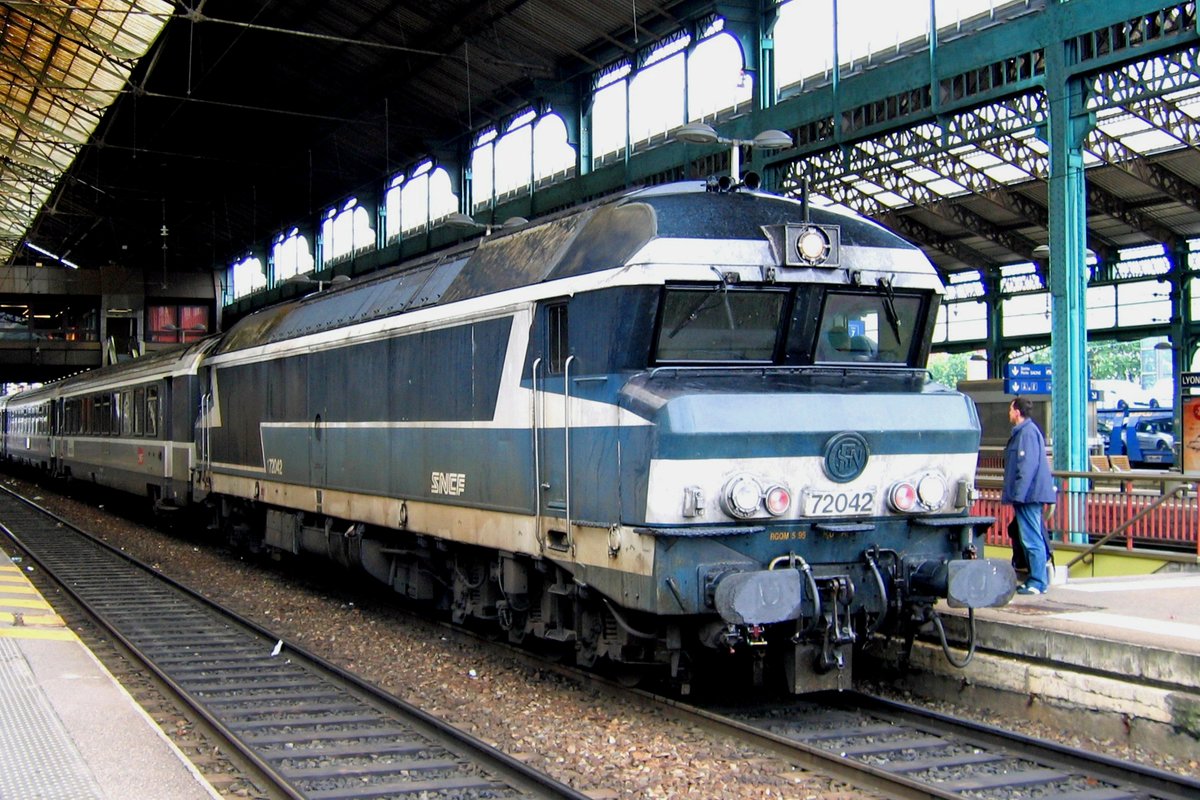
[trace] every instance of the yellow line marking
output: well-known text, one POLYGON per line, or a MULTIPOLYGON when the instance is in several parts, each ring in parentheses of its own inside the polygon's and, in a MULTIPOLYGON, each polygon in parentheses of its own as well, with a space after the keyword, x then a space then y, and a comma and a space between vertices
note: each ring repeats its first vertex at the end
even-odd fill
POLYGON ((0 598, 0 607, 33 608, 38 609, 51 610, 51 606, 39 597, 38 599, 0 598))
POLYGON ((27 584, 23 586, 13 585, 8 585, 0 587, 0 597, 10 594, 39 595, 39 592, 32 586, 27 584))
POLYGON ((77 640, 74 632, 66 628, 48 629, 42 629, 23 627, 0 628, 0 638, 8 638, 67 641, 77 640))
MULTIPOLYGON (((43 615, 31 615, 21 614, 23 624, 31 626, 44 626, 65 627, 65 622, 57 614, 43 615)), ((16 614, 11 612, 0 612, 0 623, 15 624, 16 620, 16 614)))

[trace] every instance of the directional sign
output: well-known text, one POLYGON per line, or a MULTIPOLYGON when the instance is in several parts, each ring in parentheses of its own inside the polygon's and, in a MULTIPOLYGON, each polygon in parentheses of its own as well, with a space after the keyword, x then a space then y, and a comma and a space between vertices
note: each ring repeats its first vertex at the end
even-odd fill
POLYGON ((1027 363, 1015 364, 1009 363, 1007 367, 1008 379, 1028 379, 1049 380, 1052 376, 1052 369, 1051 365, 1045 364, 1037 364, 1027 363))
POLYGON ((1052 383, 1050 379, 1046 378, 1012 378, 1007 381, 1009 394, 1018 395, 1050 395, 1052 383))

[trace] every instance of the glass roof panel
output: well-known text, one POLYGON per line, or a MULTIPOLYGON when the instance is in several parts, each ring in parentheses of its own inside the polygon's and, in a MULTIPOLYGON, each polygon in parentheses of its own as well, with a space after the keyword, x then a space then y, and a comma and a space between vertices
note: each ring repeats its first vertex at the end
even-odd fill
POLYGON ((101 3, 25 3, 0 5, 0 26, 6 33, 0 40, 0 139, 0 263, 9 263, 37 214, 80 148, 90 139, 106 108, 117 98, 137 62, 156 39, 175 9, 167 0, 105 0, 101 3))

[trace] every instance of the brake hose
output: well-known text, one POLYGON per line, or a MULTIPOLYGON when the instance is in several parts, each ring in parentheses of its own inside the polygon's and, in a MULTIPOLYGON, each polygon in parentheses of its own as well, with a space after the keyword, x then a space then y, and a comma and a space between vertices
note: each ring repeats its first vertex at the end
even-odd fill
POLYGON ((974 609, 969 607, 968 611, 969 629, 968 646, 965 658, 960 662, 952 656, 940 616, 936 610, 930 609, 932 620, 937 630, 945 657, 952 666, 960 669, 964 668, 972 661, 976 646, 976 631, 974 609))

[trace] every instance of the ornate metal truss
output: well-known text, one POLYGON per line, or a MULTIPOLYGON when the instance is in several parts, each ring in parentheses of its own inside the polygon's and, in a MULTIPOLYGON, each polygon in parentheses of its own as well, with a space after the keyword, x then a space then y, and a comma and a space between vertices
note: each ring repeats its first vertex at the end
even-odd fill
MULTIPOLYGON (((1050 216, 1046 200, 1050 166, 1047 145, 1042 141, 1048 116, 1045 92, 1038 90, 916 123, 908 127, 796 158, 783 173, 781 190, 798 196, 807 175, 810 191, 888 224, 946 258, 936 259, 948 273, 1031 259, 1034 247, 1045 241, 1050 216), (1010 253, 1002 257, 967 244, 970 238, 982 238, 1010 253), (943 221, 936 230, 913 219, 919 211, 943 221), (998 213, 990 214, 976 200, 986 200, 998 213)), ((1136 241, 1155 241, 1175 247, 1198 231, 1175 228, 1152 210, 1155 203, 1176 202, 1200 212, 1200 187, 1155 158, 1200 147, 1200 55, 1194 46, 1095 73, 1088 81, 1088 107, 1097 118, 1085 142, 1090 177, 1105 169, 1137 180, 1139 198, 1135 202, 1092 179, 1087 182, 1088 213, 1095 220, 1112 219, 1128 230, 1114 237, 1111 226, 1088 226, 1088 246, 1104 260, 1115 259, 1117 250, 1136 241), (1152 150, 1140 149, 1113 123, 1134 121, 1134 133, 1161 132, 1170 142, 1152 150)))
POLYGON ((116 0, 97 5, 29 2, 6 4, 0 8, 0 155, 0 263, 6 262, 51 196, 81 148, 88 142, 105 112, 123 90, 135 63, 156 38, 173 7, 161 0, 116 0))

